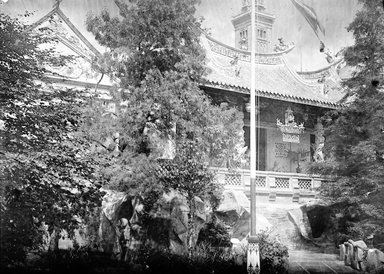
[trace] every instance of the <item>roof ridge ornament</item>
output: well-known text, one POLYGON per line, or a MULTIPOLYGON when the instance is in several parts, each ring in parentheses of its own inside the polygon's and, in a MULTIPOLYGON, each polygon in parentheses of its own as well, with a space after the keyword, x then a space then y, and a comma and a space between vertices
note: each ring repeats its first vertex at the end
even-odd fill
POLYGON ((60 5, 60 3, 63 1, 61 0, 55 0, 55 2, 53 6, 53 9, 58 9, 60 5))
POLYGON ((279 43, 277 44, 275 44, 274 51, 275 52, 283 52, 290 48, 290 47, 294 45, 293 42, 289 43, 286 43, 282 37, 281 37, 279 38, 278 39, 279 43))

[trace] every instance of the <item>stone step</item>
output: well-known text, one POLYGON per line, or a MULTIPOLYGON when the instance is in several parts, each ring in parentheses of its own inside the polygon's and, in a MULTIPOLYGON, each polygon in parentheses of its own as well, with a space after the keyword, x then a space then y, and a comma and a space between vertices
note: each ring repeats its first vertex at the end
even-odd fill
POLYGON ((308 274, 317 273, 360 273, 357 271, 348 266, 345 266, 343 261, 338 260, 338 254, 321 253, 313 252, 306 250, 297 250, 295 251, 289 251, 289 273, 304 273, 308 274))

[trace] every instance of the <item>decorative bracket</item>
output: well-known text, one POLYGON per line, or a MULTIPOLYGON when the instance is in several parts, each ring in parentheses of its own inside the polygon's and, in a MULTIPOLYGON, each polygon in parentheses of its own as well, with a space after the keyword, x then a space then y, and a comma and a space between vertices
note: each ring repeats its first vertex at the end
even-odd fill
POLYGON ((260 258, 259 245, 250 238, 249 241, 248 245, 247 260, 247 270, 248 274, 259 274, 260 272, 260 258))

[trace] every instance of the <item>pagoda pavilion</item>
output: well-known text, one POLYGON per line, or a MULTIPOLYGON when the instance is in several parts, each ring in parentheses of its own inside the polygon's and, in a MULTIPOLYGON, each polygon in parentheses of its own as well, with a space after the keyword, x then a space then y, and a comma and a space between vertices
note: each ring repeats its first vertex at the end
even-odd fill
MULTIPOLYGON (((343 96, 338 73, 339 67, 342 63, 342 59, 331 59, 327 67, 313 72, 295 72, 287 62, 285 57, 294 48, 294 44, 286 44, 281 37, 276 45, 272 45, 271 34, 275 18, 272 14, 266 13, 263 1, 257 1, 256 19, 256 84, 257 156, 257 194, 262 201, 290 200, 294 202, 307 201, 315 197, 316 189, 321 183, 321 178, 316 176, 310 176, 306 174, 308 163, 323 160, 322 149, 324 144, 323 127, 320 118, 326 111, 340 107, 339 102, 343 96)), ((225 102, 240 109, 244 114, 244 135, 247 148, 250 143, 250 114, 249 110, 250 92, 250 67, 251 15, 249 1, 243 1, 243 5, 239 14, 233 17, 232 21, 235 32, 236 47, 230 47, 205 34, 200 38, 207 54, 209 73, 201 87, 217 103, 225 102)), ((250 181, 249 174, 249 164, 246 160, 241 169, 236 172, 229 172, 224 168, 219 169, 219 180, 229 187, 238 188, 248 190, 250 181)))
MULTIPOLYGON (((343 60, 335 58, 330 60, 328 67, 312 72, 296 72, 288 63, 285 58, 294 48, 294 44, 287 44, 281 39, 275 43, 271 39, 275 17, 266 11, 263 1, 259 0, 257 4, 256 36, 257 46, 256 63, 257 129, 257 194, 262 201, 282 201, 301 202, 310 200, 316 197, 316 188, 320 186, 322 179, 318 176, 306 174, 308 162, 323 160, 321 149, 324 143, 322 124, 320 118, 326 111, 340 107, 339 101, 343 97, 338 70, 343 60)), ((235 48, 222 43, 201 31, 201 44, 206 51, 208 75, 200 87, 212 98, 214 104, 226 103, 239 109, 244 115, 244 136, 247 148, 250 142, 249 112, 250 90, 250 68, 251 14, 249 1, 243 1, 240 13, 232 18, 235 34, 235 48)), ((108 106, 109 98, 108 92, 112 87, 112 80, 90 69, 92 57, 101 55, 100 50, 87 39, 83 32, 77 28, 61 8, 60 1, 56 1, 50 10, 33 23, 29 28, 49 27, 60 43, 60 49, 64 54, 69 53, 80 57, 77 62, 65 67, 55 68, 55 73, 46 76, 54 85, 83 89, 88 88, 95 89, 104 94, 99 99, 105 101, 107 106, 113 109, 113 105, 108 106)), ((240 170, 230 171, 224 166, 215 166, 218 172, 217 179, 227 187, 247 191, 249 187, 249 164, 247 154, 240 170)), ((110 0, 109 5, 116 5, 110 0)), ((250 154, 248 149, 245 153, 250 154)))

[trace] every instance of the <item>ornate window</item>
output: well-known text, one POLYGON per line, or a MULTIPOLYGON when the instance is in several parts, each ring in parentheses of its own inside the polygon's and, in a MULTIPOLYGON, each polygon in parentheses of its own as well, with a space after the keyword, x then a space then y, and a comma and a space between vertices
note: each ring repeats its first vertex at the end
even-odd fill
POLYGON ((240 43, 240 48, 244 50, 247 50, 248 48, 248 30, 246 29, 242 29, 244 30, 241 30, 239 34, 240 36, 239 45, 240 43))
POLYGON ((244 29, 240 31, 240 39, 243 40, 243 39, 247 40, 248 38, 248 33, 247 29, 244 29))
POLYGON ((266 34, 266 30, 261 29, 257 29, 257 37, 264 39, 266 39, 267 35, 266 34))

